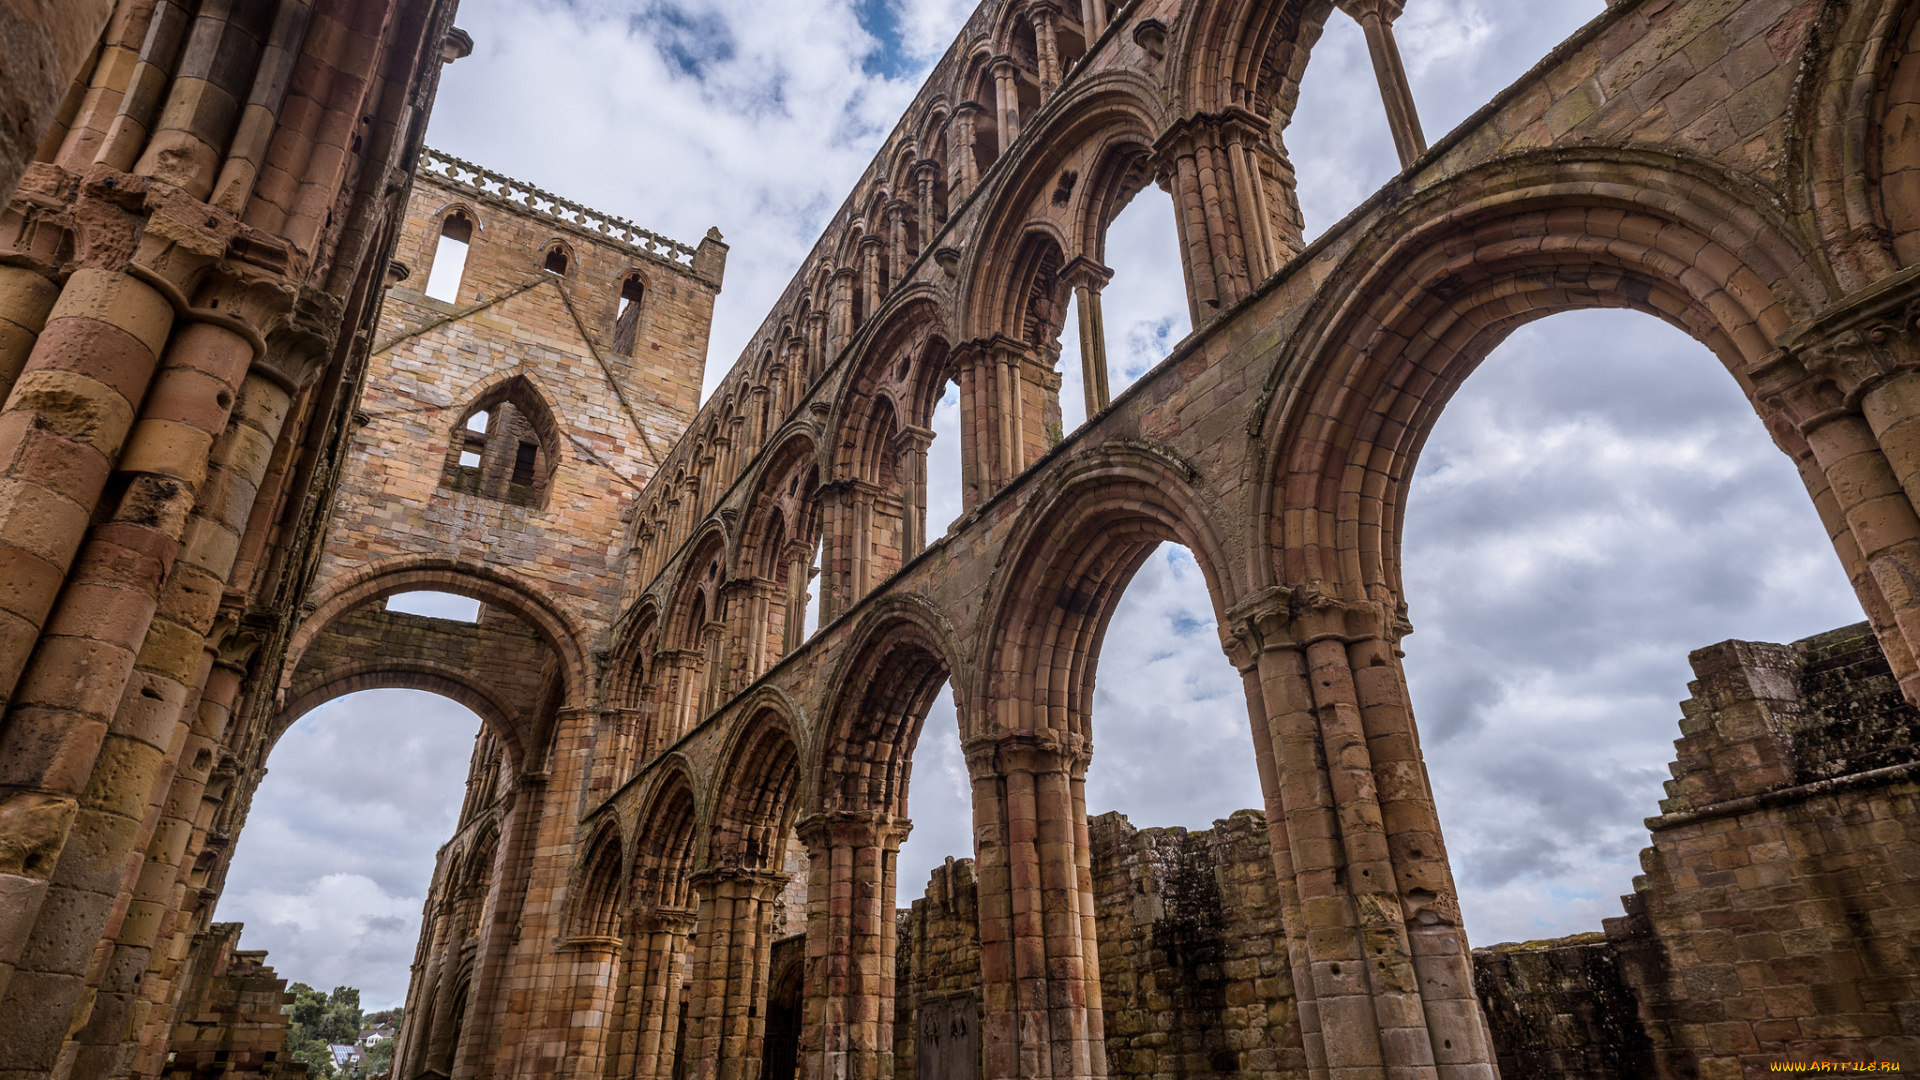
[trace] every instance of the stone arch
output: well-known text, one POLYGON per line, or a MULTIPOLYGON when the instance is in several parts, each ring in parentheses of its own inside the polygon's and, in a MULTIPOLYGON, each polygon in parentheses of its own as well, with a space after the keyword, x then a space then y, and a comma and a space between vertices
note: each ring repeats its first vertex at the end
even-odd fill
POLYGON ((1237 596, 1228 550, 1215 526, 1218 512, 1194 483, 1198 473, 1166 451, 1126 443, 1089 447, 1054 476, 1051 489, 1038 495, 1010 535, 989 596, 990 634, 972 677, 975 698, 987 708, 961 710, 967 738, 998 732, 1048 732, 1084 743, 1088 739, 1095 668, 1108 622, 1130 579, 1157 545, 1170 541, 1187 547, 1202 571, 1215 612, 1223 623, 1237 596))
POLYGON ((642 598, 623 621, 607 674, 607 704, 613 708, 632 709, 642 707, 648 687, 652 684, 654 653, 659 647, 660 620, 658 599, 650 596, 642 598))
POLYGON ((1236 107, 1249 110, 1262 119, 1277 122, 1275 130, 1283 129, 1291 118, 1309 56, 1335 6, 1334 0, 1203 0, 1188 7, 1174 30, 1167 81, 1174 114, 1218 113, 1236 107))
POLYGON ((703 862, 706 867, 765 872, 776 871, 782 864, 789 834, 801 801, 795 796, 803 791, 801 755, 797 727, 789 713, 773 704, 772 697, 759 697, 741 712, 727 743, 723 769, 714 785, 703 862))
POLYGON ((1080 257, 1097 262, 1108 226, 1146 179, 1142 167, 1164 123, 1154 86, 1137 73, 1115 72, 1075 81, 1050 105, 1041 125, 1022 141, 1014 167, 995 183, 976 238, 962 262, 956 294, 962 299, 955 323, 972 339, 1000 334, 1021 339, 1020 327, 1008 316, 1011 282, 1031 270, 1022 260, 1005 257, 1043 234, 1058 246, 1062 269, 1080 257))
POLYGON ((584 856, 574 861, 574 881, 564 922, 569 938, 612 938, 618 934, 621 911, 629 900, 625 884, 627 879, 626 848, 619 823, 609 819, 600 823, 581 847, 584 856))
POLYGON ((403 555, 375 562, 343 575, 317 591, 311 614, 299 624, 290 639, 278 695, 283 701, 302 656, 315 638, 337 619, 372 601, 407 591, 438 591, 464 596, 512 613, 535 630, 556 654, 563 683, 563 700, 566 707, 583 708, 593 699, 594 682, 583 629, 574 615, 519 580, 515 575, 464 559, 438 555, 403 555))
POLYGON ((901 426, 926 427, 930 422, 933 402, 922 402, 921 385, 927 376, 921 365, 933 339, 946 340, 945 316, 938 299, 927 290, 916 288, 893 303, 876 332, 866 337, 848 367, 835 398, 835 412, 830 422, 828 444, 834 448, 834 476, 852 476, 854 463, 874 452, 864 424, 871 418, 874 399, 884 396, 891 397, 901 426))
POLYGON ((543 243, 536 253, 535 263, 541 270, 554 274, 563 279, 570 279, 577 266, 577 256, 572 245, 563 238, 555 237, 543 243))
POLYGON ((693 772, 684 757, 675 753, 657 770, 634 827, 634 848, 631 859, 631 894, 634 907, 686 909, 693 905, 691 878, 702 827, 699 809, 704 803, 693 772))
POLYGON ((485 726, 499 738, 512 766, 525 760, 524 727, 500 695, 467 672, 439 664, 395 659, 328 672, 326 679, 287 702, 278 715, 268 735, 268 749, 303 716, 327 702, 366 690, 383 689, 419 690, 450 699, 477 714, 485 726))
MULTIPOLYGON (((1352 253, 1290 353, 1276 366, 1263 413, 1252 420, 1265 439, 1268 465, 1257 546, 1268 554, 1253 570, 1258 584, 1319 582, 1344 600, 1398 603, 1400 510, 1420 445, 1454 387, 1517 325, 1559 311, 1598 306, 1628 307, 1661 318, 1705 343, 1755 399, 1754 372, 1790 327, 1823 304, 1822 276, 1760 201, 1747 199, 1741 186, 1685 159, 1638 156, 1625 183, 1621 164, 1562 150, 1551 160, 1529 154, 1485 167, 1427 194, 1398 233, 1352 253)), ((1791 426, 1773 422, 1775 439, 1795 457, 1805 457, 1807 444, 1791 426)))
POLYGON ((1792 184, 1821 240, 1821 250, 1841 292, 1849 292, 1920 259, 1920 219, 1911 201, 1920 197, 1920 48, 1912 6, 1889 2, 1853 4, 1810 42, 1800 98, 1793 103, 1792 124, 1799 139, 1794 149, 1792 184))
POLYGON ((929 708, 949 679, 961 685, 959 639, 944 615, 921 597, 887 596, 874 603, 849 641, 842 664, 829 683, 812 772, 818 783, 811 796, 813 812, 872 811, 899 816, 906 813, 912 753, 929 708))

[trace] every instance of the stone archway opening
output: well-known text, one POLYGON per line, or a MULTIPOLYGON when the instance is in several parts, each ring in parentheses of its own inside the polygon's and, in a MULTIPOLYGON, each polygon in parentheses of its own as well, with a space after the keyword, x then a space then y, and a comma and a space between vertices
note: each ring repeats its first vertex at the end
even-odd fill
POLYGON ((1536 940, 1599 929, 1603 918, 1619 916, 1647 839, 1643 819, 1659 812, 1681 699, 1687 695, 1689 652, 1729 638, 1788 642, 1860 620, 1860 608, 1792 461, 1778 451, 1739 387, 1704 345, 1663 322, 1628 310, 1565 312, 1518 328, 1465 380, 1429 433, 1412 475, 1401 559, 1413 633, 1402 645, 1411 697, 1473 944, 1536 940))
POLYGON ((1113 272, 1096 297, 1098 324, 1082 309, 1089 299, 1084 289, 1071 289, 1059 340, 1060 404, 1064 434, 1072 434, 1088 420, 1085 359, 1092 335, 1097 335, 1095 362, 1105 367, 1108 399, 1119 395, 1159 362, 1192 330, 1192 318, 1185 294, 1173 200, 1167 192, 1150 181, 1133 196, 1107 226, 1103 239, 1103 262, 1113 272))
POLYGON ((246 924, 245 947, 270 950, 284 978, 324 989, 343 984, 359 987, 363 1011, 370 1013, 404 1005, 426 898, 439 851, 485 813, 497 795, 468 784, 469 776, 498 784, 500 751, 475 712, 449 697, 423 690, 390 688, 358 691, 334 698, 308 711, 280 736, 266 780, 253 792, 246 814, 246 839, 237 843, 219 883, 217 918, 246 924))

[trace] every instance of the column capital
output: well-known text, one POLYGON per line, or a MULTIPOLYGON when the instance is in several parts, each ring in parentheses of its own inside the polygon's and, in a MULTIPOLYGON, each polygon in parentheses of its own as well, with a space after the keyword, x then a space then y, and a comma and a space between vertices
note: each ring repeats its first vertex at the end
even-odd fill
POLYGON ((908 425, 903 427, 895 434, 896 452, 904 452, 910 450, 926 452, 937 434, 931 429, 908 425))
POLYGON ((633 914, 633 926, 636 933, 671 933, 684 935, 692 931, 697 921, 697 911, 684 908, 660 906, 636 910, 633 914))
POLYGON ((1004 76, 1010 77, 1019 72, 1019 64, 1011 54, 1000 54, 991 58, 989 62, 989 69, 996 78, 1004 76))
POLYGON ((1816 318, 1791 329, 1776 342, 1780 347, 1747 368, 1761 403, 1779 411, 1804 434, 1832 417, 1858 411, 1861 399, 1888 379, 1920 369, 1920 267, 1912 267, 1843 299, 1816 318))
POLYGON ((1390 24, 1397 20, 1404 8, 1404 0, 1335 0, 1339 7, 1348 15, 1358 21, 1371 17, 1390 24))
POLYGON ((931 158, 921 158, 915 164, 912 170, 917 180, 937 180, 941 170, 941 165, 938 160, 931 158))
POLYGON ((953 116, 957 119, 964 116, 970 120, 976 117, 990 114, 991 110, 982 103, 971 100, 965 100, 956 105, 953 110, 953 116))
POLYGON ((1091 741, 1077 734, 1051 729, 1027 731, 1010 731, 972 736, 963 740, 962 747, 972 777, 1002 776, 1012 773, 1065 773, 1076 779, 1083 777, 1092 752, 1091 741))
POLYGON ((1412 629, 1405 616, 1403 604, 1390 607, 1380 601, 1340 597, 1328 583, 1314 582, 1298 586, 1273 586, 1229 608, 1221 644, 1229 659, 1242 671, 1250 670, 1264 652, 1279 649, 1303 649, 1320 641, 1335 640, 1348 644, 1377 639, 1396 645, 1412 629))
POLYGON ((687 878, 694 889, 703 896, 752 896, 762 899, 770 899, 786 886, 789 876, 775 871, 749 869, 736 866, 722 866, 696 871, 687 878))
POLYGON ((1084 255, 1075 256, 1060 272, 1059 278, 1071 287, 1084 287, 1097 294, 1112 280, 1114 274, 1113 270, 1084 255))
POLYGON ((880 846, 895 850, 911 831, 912 823, 909 819, 877 810, 831 810, 802 817, 795 825, 797 835, 810 851, 816 852, 835 847, 865 847, 880 846))
POLYGON ((872 232, 868 232, 863 234, 858 246, 864 251, 870 247, 877 248, 883 245, 884 242, 880 236, 872 232))

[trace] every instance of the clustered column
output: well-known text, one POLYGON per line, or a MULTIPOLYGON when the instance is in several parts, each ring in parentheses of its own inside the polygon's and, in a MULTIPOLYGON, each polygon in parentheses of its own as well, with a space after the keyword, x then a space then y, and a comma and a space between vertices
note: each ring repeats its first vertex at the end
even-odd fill
POLYGON ((1062 279, 1070 284, 1074 291, 1079 322, 1083 384, 1087 417, 1092 418, 1110 405, 1109 376, 1101 298, 1102 288, 1112 277, 1112 271, 1084 257, 1078 257, 1062 271, 1062 279))
POLYGON ((1497 1076, 1491 1040, 1474 990, 1471 961, 1395 644, 1403 627, 1375 602, 1345 602, 1300 590, 1276 590, 1232 613, 1238 636, 1235 661, 1259 682, 1254 731, 1264 733, 1262 780, 1284 817, 1271 822, 1308 1064, 1316 1077, 1427 1076, 1447 1080, 1492 1080, 1497 1076))
POLYGON ((634 914, 623 996, 617 1007, 621 1032, 614 1075, 642 1080, 670 1080, 675 1070, 675 1055, 681 999, 686 974, 687 942, 695 921, 695 911, 662 907, 634 914))
POLYGON ((980 905, 981 980, 985 1003, 985 1078, 1009 1080, 1016 1077, 1097 1078, 1107 1074, 1084 780, 1090 751, 1078 736, 1046 729, 974 736, 963 743, 972 784, 980 905))
POLYGON ((1842 302, 1749 369, 1760 405, 1782 447, 1794 455, 1841 558, 1909 701, 1920 699, 1920 546, 1920 354, 1920 287, 1909 281, 1892 288, 1872 289, 1842 302))
POLYGON ((1196 326, 1212 313, 1230 308, 1280 268, 1302 245, 1302 223, 1294 190, 1293 171, 1260 117, 1236 106, 1221 113, 1190 117, 1171 126, 1154 147, 1159 183, 1173 194, 1184 268, 1196 326))
POLYGON ((726 868, 704 871, 691 879, 698 896, 698 918, 693 955, 693 977, 688 1022, 688 1067, 681 1073, 694 1080, 757 1080, 765 1021, 766 978, 770 960, 772 903, 786 883, 785 875, 764 871, 726 868))
POLYGON ((801 1052, 808 1076, 856 1080, 891 1080, 894 1073, 893 1049, 896 865, 898 848, 910 829, 910 822, 879 811, 838 811, 815 815, 798 823, 797 831, 809 854, 807 945, 801 1052))

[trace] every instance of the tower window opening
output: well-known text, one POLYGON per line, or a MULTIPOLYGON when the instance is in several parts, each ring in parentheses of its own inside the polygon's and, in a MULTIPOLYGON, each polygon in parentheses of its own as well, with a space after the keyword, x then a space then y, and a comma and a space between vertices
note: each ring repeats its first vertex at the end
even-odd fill
POLYGON ((443 223, 433 256, 425 292, 428 297, 448 303, 456 302, 474 229, 473 222, 459 210, 447 215, 443 223))
POLYGON ((544 265, 545 272, 563 276, 568 272, 568 260, 565 251, 557 246, 550 249, 545 256, 544 265))
POLYGON ((556 459, 552 451, 557 435, 550 413, 535 392, 519 379, 477 401, 471 413, 454 427, 443 474, 445 486, 453 491, 528 507, 543 506, 556 459))
POLYGON ((636 342, 641 304, 644 294, 644 286, 637 276, 629 276, 622 282, 617 306, 614 342, 615 350, 621 355, 631 356, 636 342))

